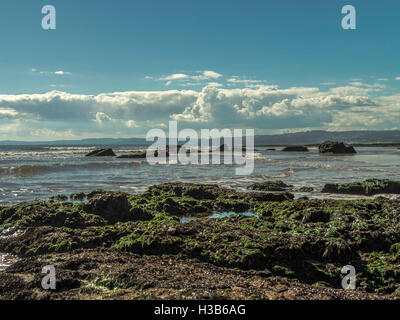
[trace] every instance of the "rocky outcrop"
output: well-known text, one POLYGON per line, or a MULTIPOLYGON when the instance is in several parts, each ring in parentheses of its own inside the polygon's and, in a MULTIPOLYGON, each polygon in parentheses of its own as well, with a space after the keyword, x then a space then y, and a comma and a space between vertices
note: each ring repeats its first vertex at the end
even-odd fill
POLYGON ((309 151, 307 147, 303 146, 288 146, 283 149, 282 150, 282 151, 289 152, 307 152, 309 151))
POLYGON ((312 187, 307 186, 303 186, 299 188, 298 191, 301 192, 310 192, 314 191, 314 188, 312 187))
POLYGON ((88 153, 87 155, 86 153, 86 157, 97 157, 112 156, 116 156, 116 155, 111 148, 107 149, 98 149, 88 153))
POLYGON ((88 203, 84 205, 84 209, 86 212, 95 214, 100 216, 109 222, 112 223, 128 221, 147 220, 152 219, 152 215, 141 208, 132 208, 128 200, 127 194, 120 192, 100 192, 93 195, 90 199, 88 203))
POLYGON ((353 146, 345 144, 342 142, 337 142, 327 141, 319 145, 319 153, 322 154, 353 154, 357 153, 353 146))
POLYGON ((267 182, 257 183, 252 184, 246 188, 250 189, 248 190, 268 191, 285 191, 289 188, 293 186, 289 185, 288 185, 282 181, 265 181, 267 182))
POLYGON ((125 154, 117 156, 117 158, 122 159, 133 159, 142 158, 146 158, 146 151, 139 151, 137 152, 132 153, 128 154, 125 154))
POLYGON ((400 181, 395 181, 384 179, 368 179, 362 182, 358 182, 341 184, 326 184, 321 192, 327 193, 350 194, 371 196, 377 194, 400 194, 400 181))

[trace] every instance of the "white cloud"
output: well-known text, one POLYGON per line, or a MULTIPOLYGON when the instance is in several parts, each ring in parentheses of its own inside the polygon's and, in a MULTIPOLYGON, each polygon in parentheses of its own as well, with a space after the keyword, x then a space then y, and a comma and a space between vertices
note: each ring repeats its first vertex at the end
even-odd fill
POLYGON ((378 83, 371 84, 367 84, 362 82, 350 82, 351 85, 356 86, 370 88, 378 90, 381 89, 385 89, 386 87, 386 85, 378 83))
POLYGON ((104 122, 112 121, 111 117, 109 117, 106 113, 102 112, 97 112, 94 120, 96 122, 99 124, 102 124, 104 122))
POLYGON ((199 90, 135 91, 104 93, 93 95, 75 94, 57 91, 39 94, 0 95, 0 139, 13 139, 30 137, 47 139, 59 135, 73 135, 77 138, 95 136, 130 136, 145 135, 148 129, 156 127, 165 127, 170 119, 179 120, 182 127, 191 127, 195 129, 232 127, 241 128, 255 128, 257 133, 261 133, 265 130, 298 130, 304 128, 324 129, 385 128, 397 127, 400 114, 400 96, 370 96, 371 92, 376 93, 375 87, 353 86, 335 87, 325 91, 311 87, 280 88, 275 85, 254 84, 254 87, 236 88, 223 88, 219 82, 210 82, 199 90))
POLYGON ((159 78, 159 80, 164 81, 166 81, 165 85, 167 86, 171 85, 174 81, 178 81, 180 86, 198 85, 197 84, 201 83, 197 81, 203 81, 213 79, 217 79, 222 77, 222 74, 220 74, 214 71, 208 70, 204 70, 206 71, 197 71, 195 75, 190 75, 182 73, 177 73, 166 76, 159 78), (193 80, 194 80, 197 82, 186 82, 193 80))
POLYGON ((239 77, 235 76, 234 76, 226 80, 230 83, 237 84, 243 84, 247 86, 264 83, 266 82, 265 80, 261 80, 247 79, 239 79, 239 77))
POLYGON ((66 71, 61 70, 55 71, 38 71, 37 69, 33 68, 30 71, 34 73, 39 72, 39 74, 44 75, 70 75, 73 73, 66 71))
POLYGON ((167 80, 165 81, 178 80, 185 79, 189 78, 189 76, 185 74, 181 73, 175 73, 177 74, 172 74, 168 76, 160 78, 160 80, 167 80))
POLYGON ((202 80, 217 79, 222 77, 222 74, 220 74, 216 72, 208 70, 204 71, 200 71, 201 74, 199 75, 192 76, 191 79, 196 80, 202 80))
POLYGON ((60 70, 61 71, 57 71, 53 73, 56 75, 70 75, 71 73, 72 72, 68 72, 60 70))

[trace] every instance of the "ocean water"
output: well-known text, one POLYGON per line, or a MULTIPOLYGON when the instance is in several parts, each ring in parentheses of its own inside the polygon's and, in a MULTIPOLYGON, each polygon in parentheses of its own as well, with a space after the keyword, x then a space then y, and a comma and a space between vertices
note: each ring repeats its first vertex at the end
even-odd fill
MULTIPOLYGON (((350 198, 355 196, 329 195, 319 193, 325 183, 340 183, 363 180, 371 177, 381 178, 400 179, 400 150, 393 147, 358 147, 356 156, 319 156, 317 148, 310 148, 310 152, 281 152, 282 147, 274 147, 277 151, 266 151, 267 147, 256 147, 254 167, 253 173, 248 176, 235 176, 236 165, 223 164, 215 165, 192 165, 168 164, 150 165, 143 159, 119 159, 112 157, 85 157, 85 154, 97 148, 92 146, 0 146, 0 207, 37 198, 44 199, 59 194, 86 193, 98 188, 136 193, 144 191, 150 185, 168 182, 181 182, 210 183, 234 188, 243 192, 251 183, 269 180, 282 180, 298 188, 302 186, 311 186, 315 188, 315 192, 307 193, 295 192, 295 196, 350 198)), ((117 155, 146 148, 138 145, 125 146, 112 146, 117 155)))

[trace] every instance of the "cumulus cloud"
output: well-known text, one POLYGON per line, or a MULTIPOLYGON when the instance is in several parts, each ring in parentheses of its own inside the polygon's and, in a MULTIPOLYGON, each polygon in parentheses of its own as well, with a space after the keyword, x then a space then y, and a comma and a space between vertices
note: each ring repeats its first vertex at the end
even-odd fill
POLYGON ((202 71, 200 75, 196 75, 191 77, 192 79, 197 80, 202 80, 217 79, 222 77, 222 74, 220 74, 216 72, 208 70, 204 71, 202 71))
POLYGON ((189 78, 189 76, 185 74, 179 73, 175 73, 177 74, 172 74, 168 76, 160 78, 160 80, 168 80, 166 81, 177 80, 185 79, 189 78))
POLYGON ((212 80, 222 78, 222 74, 210 70, 206 70, 204 71, 198 71, 194 74, 191 75, 183 73, 177 73, 166 76, 159 78, 159 80, 164 81, 166 81, 166 86, 172 85, 173 81, 179 81, 180 85, 185 86, 202 84, 198 81, 212 80), (197 82, 188 82, 186 81, 191 81, 194 80, 197 82))
POLYGON ((39 94, 0 95, 0 139, 9 138, 36 138, 69 137, 144 136, 149 129, 157 127, 166 127, 169 120, 179 120, 179 127, 189 127, 194 129, 235 127, 240 128, 255 128, 257 133, 262 133, 267 130, 283 130, 294 131, 306 128, 317 129, 330 129, 391 128, 396 127, 400 114, 400 96, 377 97, 369 94, 376 88, 361 86, 348 86, 331 88, 325 91, 311 87, 280 88, 273 85, 260 85, 256 87, 234 88, 223 88, 219 82, 211 82, 198 90, 135 91, 104 93, 93 95, 75 94, 57 91, 39 94))
POLYGON ((351 85, 356 86, 369 88, 377 90, 377 91, 381 89, 385 89, 386 87, 386 85, 378 83, 370 84, 365 83, 356 81, 357 82, 350 82, 351 85))

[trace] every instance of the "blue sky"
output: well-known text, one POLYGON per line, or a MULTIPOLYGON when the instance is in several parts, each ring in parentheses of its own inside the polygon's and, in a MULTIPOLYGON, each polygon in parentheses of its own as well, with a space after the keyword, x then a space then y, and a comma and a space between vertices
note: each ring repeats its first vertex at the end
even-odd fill
POLYGON ((398 127, 400 78, 399 61, 400 2, 393 0, 365 0, 331 1, 311 0, 249 1, 117 0, 113 1, 93 0, 78 1, 74 0, 2 0, 0 6, 0 96, 0 138, 47 140, 53 137, 79 138, 93 136, 136 136, 145 134, 149 128, 165 125, 169 119, 178 119, 187 127, 254 127, 258 133, 319 129, 337 130, 358 129, 394 129, 398 127), (44 31, 41 27, 42 6, 52 4, 57 9, 57 30, 44 31), (341 29, 341 7, 352 4, 357 9, 357 30, 341 29), (383 119, 375 119, 382 114, 387 116, 383 119))

